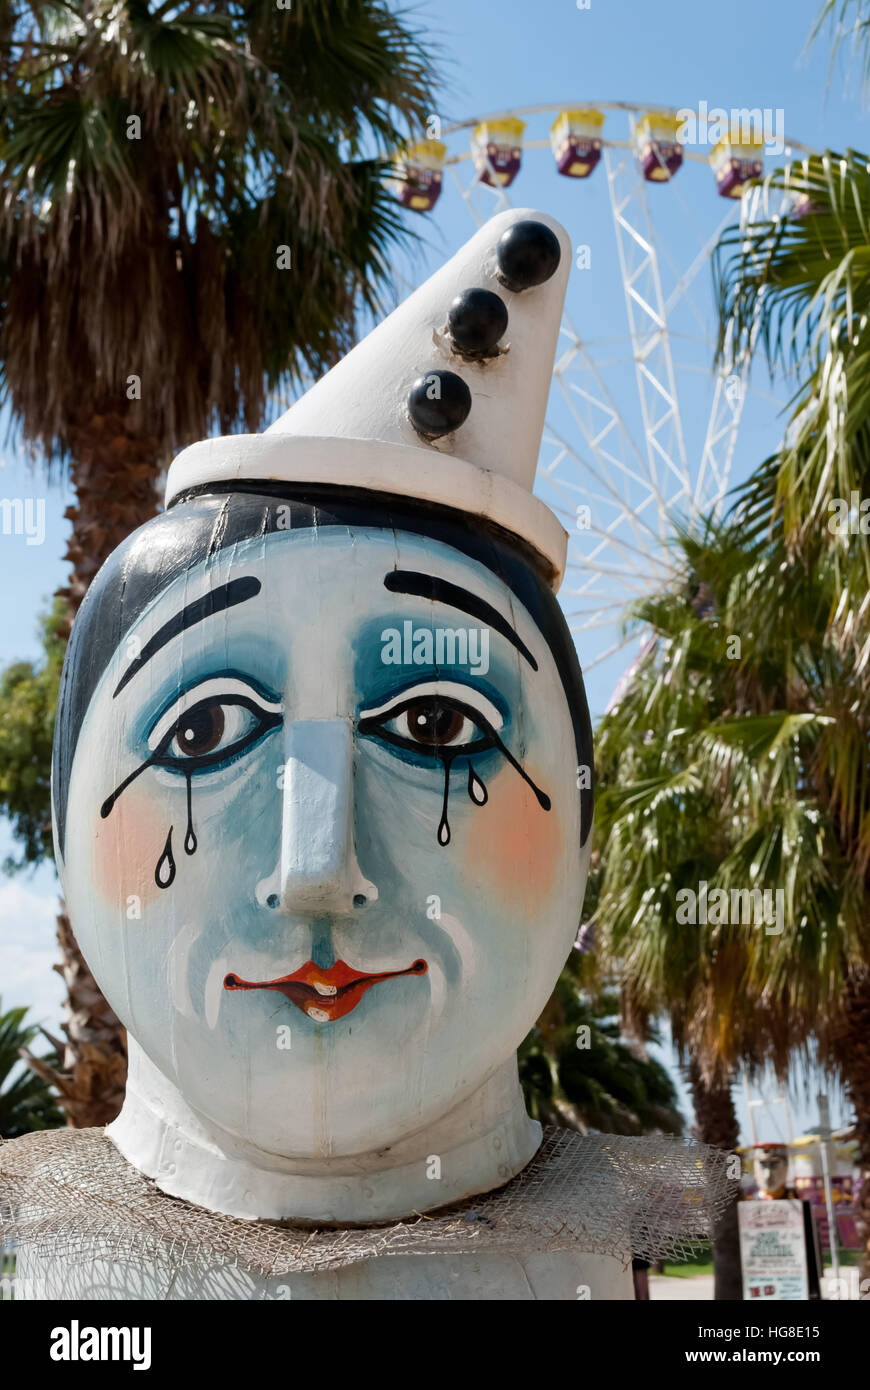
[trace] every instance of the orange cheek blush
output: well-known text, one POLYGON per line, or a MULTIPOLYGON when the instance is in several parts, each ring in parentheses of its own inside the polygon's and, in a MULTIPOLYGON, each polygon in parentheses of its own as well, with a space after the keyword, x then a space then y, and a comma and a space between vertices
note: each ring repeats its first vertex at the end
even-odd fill
MULTIPOLYGON (((474 813, 462 835, 465 846, 463 857, 468 876, 481 882, 487 892, 513 910, 538 910, 553 890, 561 856, 563 835, 556 811, 543 811, 531 787, 515 775, 511 778, 501 778, 498 788, 491 787, 489 802, 474 813)), ((534 771, 529 768, 529 775, 535 780, 534 771)))
MULTIPOLYGON (((156 898, 161 891, 155 880, 155 868, 164 848, 170 823, 166 808, 135 792, 132 786, 116 802, 110 814, 105 820, 98 818, 93 855, 93 882, 105 902, 125 910, 129 896, 136 894, 142 905, 156 898)), ((173 832, 173 845, 177 836, 173 832)))

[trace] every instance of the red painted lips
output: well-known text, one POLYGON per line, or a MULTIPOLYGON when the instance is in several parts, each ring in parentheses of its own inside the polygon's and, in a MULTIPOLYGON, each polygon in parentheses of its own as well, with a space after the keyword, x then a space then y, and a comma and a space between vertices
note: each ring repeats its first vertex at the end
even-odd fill
POLYGON ((383 980, 427 973, 428 967, 426 960, 419 959, 403 970, 374 973, 357 972, 340 960, 324 971, 310 960, 292 974, 269 981, 251 982, 243 980, 234 974, 228 974, 223 981, 225 990, 270 990, 280 992, 309 1017, 319 1022, 334 1021, 351 1012, 370 988, 383 980))

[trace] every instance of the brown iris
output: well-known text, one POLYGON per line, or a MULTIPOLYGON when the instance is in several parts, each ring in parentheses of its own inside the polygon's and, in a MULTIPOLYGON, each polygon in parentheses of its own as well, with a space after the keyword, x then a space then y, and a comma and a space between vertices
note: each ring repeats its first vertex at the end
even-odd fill
POLYGON ((184 715, 176 727, 176 739, 180 751, 189 756, 199 756, 211 752, 219 743, 224 733, 225 723, 224 713, 219 703, 209 704, 204 703, 195 707, 184 715))
POLYGON ((414 741, 431 746, 446 746, 456 739, 464 724, 465 716, 458 710, 430 698, 413 701, 407 708, 407 722, 410 735, 414 741))

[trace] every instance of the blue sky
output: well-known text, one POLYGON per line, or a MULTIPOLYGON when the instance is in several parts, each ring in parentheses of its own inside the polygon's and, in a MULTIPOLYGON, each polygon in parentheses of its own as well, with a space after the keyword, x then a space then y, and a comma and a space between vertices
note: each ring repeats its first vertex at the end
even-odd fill
MULTIPOLYGON (((691 0, 592 0, 581 10, 573 0, 434 0, 411 11, 413 19, 444 51, 449 83, 437 113, 444 123, 484 113, 540 103, 572 105, 601 101, 624 101, 671 107, 757 107, 782 110, 788 136, 817 148, 867 147, 868 114, 861 109, 856 79, 847 82, 842 66, 827 90, 829 43, 824 36, 808 54, 805 47, 818 7, 815 0, 736 0, 719 10, 691 0)), ((512 194, 514 203, 548 210, 565 223, 575 244, 590 244, 596 274, 572 277, 569 305, 583 335, 598 341, 623 330, 624 313, 602 169, 587 184, 557 177, 547 150, 528 155, 512 194)), ((71 498, 64 486, 52 486, 8 445, 0 451, 0 496, 46 499, 45 543, 28 547, 24 537, 0 535, 1 663, 37 654, 36 617, 67 573, 62 557, 69 528, 62 515, 71 498)), ((50 967, 53 960, 54 871, 45 869, 12 881, 0 880, 0 989, 5 1003, 32 1003, 36 1016, 57 1028, 63 986, 50 967)), ((653 189, 657 232, 680 267, 704 231, 712 230, 723 210, 707 171, 695 168, 679 173, 679 200, 670 188, 653 189)), ((459 194, 448 183, 434 217, 412 223, 426 240, 413 263, 399 260, 400 271, 417 283, 471 234, 475 226, 459 194)), ((776 444, 782 426, 774 405, 765 400, 763 374, 755 373, 758 396, 749 411, 735 461, 735 476, 743 475, 776 444)), ((600 713, 626 657, 621 655, 589 679, 590 703, 600 713)), ((686 423, 698 427, 708 361, 698 354, 699 390, 686 392, 686 423)), ((626 392, 626 418, 636 409, 630 372, 617 368, 613 381, 626 392)), ((698 303, 711 312, 710 277, 705 270, 694 286, 698 303)), ((798 1130, 810 1123, 816 1107, 798 1101, 793 1119, 798 1130)), ((552 116, 531 121, 527 135, 544 137, 552 116)), ((11 848, 8 829, 0 824, 0 858, 11 848)), ((845 1108, 835 1102, 834 1120, 846 1119, 845 1108)))

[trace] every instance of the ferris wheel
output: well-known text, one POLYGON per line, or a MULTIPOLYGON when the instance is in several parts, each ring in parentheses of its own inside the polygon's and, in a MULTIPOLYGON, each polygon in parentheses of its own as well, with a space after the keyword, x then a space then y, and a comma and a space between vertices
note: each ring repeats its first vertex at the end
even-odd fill
MULTIPOLYGON (((392 188, 403 205, 435 217, 458 195, 477 226, 514 202, 530 159, 545 159, 561 192, 570 191, 576 213, 554 209, 573 234, 579 224, 595 228, 594 239, 577 237, 576 267, 589 275, 572 274, 563 317, 535 492, 558 514, 569 534, 568 566, 560 598, 586 670, 609 663, 614 677, 625 668, 631 637, 621 624, 629 604, 668 582, 675 572, 674 527, 721 508, 732 481, 744 426, 748 431, 743 470, 759 460, 755 443, 762 420, 770 428, 786 401, 751 380, 750 354, 726 351, 723 366, 713 371, 718 322, 711 292, 710 257, 723 231, 742 217, 801 215, 786 193, 775 206, 762 184, 767 135, 749 122, 704 149, 685 142, 685 112, 604 100, 593 105, 546 104, 497 112, 454 122, 404 151, 392 188), (591 317, 598 327, 592 335, 583 330, 591 317)), ((784 137, 777 164, 814 153, 808 147, 784 137)))

